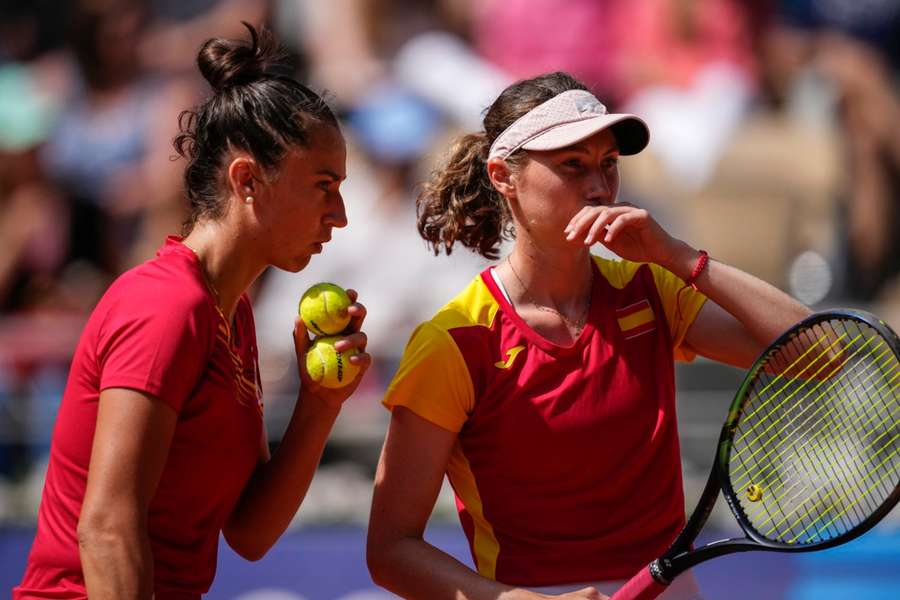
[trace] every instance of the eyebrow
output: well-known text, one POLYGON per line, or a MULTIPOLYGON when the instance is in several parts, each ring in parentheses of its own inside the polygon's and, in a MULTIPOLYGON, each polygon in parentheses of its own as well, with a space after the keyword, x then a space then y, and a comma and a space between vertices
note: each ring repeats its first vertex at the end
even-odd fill
POLYGON ((337 174, 329 169, 321 169, 314 174, 319 175, 325 175, 330 177, 336 181, 342 181, 345 177, 337 174))
MULTIPOLYGON (((559 150, 562 151, 576 151, 583 154, 590 154, 589 150, 583 145, 579 143, 577 143, 567 147, 559 150)), ((605 156, 615 154, 619 154, 619 150, 617 146, 613 146, 602 151, 602 155, 605 156)))

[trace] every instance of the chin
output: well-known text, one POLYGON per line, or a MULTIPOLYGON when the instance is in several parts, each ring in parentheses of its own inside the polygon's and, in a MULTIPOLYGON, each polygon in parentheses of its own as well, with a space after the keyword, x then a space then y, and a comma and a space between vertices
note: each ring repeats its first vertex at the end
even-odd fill
POLYGON ((307 267, 311 258, 308 254, 304 256, 295 257, 287 261, 280 262, 272 265, 286 272, 296 273, 307 267))

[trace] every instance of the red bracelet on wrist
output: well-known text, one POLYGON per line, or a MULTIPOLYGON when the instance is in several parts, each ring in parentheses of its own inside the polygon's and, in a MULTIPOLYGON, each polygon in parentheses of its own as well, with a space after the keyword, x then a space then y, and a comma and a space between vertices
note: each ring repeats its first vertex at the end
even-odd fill
POLYGON ((705 250, 699 250, 699 257, 695 266, 690 276, 685 282, 685 286, 689 286, 697 291, 696 280, 707 265, 709 259, 708 254, 705 250))

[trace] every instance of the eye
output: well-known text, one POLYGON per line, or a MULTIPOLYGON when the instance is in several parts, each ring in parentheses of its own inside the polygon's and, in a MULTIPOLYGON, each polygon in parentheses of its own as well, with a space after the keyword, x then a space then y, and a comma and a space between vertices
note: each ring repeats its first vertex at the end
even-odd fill
POLYGON ((607 157, 603 162, 603 167, 606 169, 610 169, 614 168, 618 166, 619 161, 618 157, 607 157))
POLYGON ((584 168, 584 162, 579 158, 573 158, 575 157, 564 160, 562 164, 566 168, 574 170, 580 170, 584 168))
POLYGON ((329 191, 333 181, 329 180, 324 180, 316 183, 316 187, 320 189, 325 192, 329 191))

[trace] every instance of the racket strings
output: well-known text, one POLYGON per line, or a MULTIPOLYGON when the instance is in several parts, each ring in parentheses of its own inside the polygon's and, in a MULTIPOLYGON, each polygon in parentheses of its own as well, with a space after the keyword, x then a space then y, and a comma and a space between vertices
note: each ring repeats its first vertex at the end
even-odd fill
MULTIPOLYGON (((825 340, 827 336, 823 336, 814 342, 788 366, 778 370, 777 375, 766 385, 755 394, 762 396, 772 387, 784 379, 789 383, 789 370, 803 363, 801 362, 825 340)), ((809 362, 806 367, 794 375, 796 377, 801 375, 820 357, 826 353, 835 345, 841 341, 840 339, 834 341, 827 347, 822 352, 815 360, 809 362)), ((746 419, 752 419, 757 413, 765 408, 769 400, 768 399, 744 417, 746 419)), ((770 362, 775 362, 783 355, 776 352, 770 362)), ((751 432, 746 432, 737 440, 740 441, 751 432)))
MULTIPOLYGON (((808 490, 803 487, 804 480, 800 477, 796 477, 796 471, 791 473, 786 473, 793 476, 793 483, 786 488, 782 489, 785 484, 784 477, 781 470, 773 471, 778 475, 780 483, 771 489, 771 493, 775 499, 785 498, 791 502, 796 501, 799 496, 808 490)), ((853 432, 858 433, 866 423, 862 423, 853 432)), ((881 439, 879 437, 874 440, 870 448, 881 439)), ((755 517, 759 509, 750 513, 755 517)), ((767 466, 774 466, 773 461, 767 466)), ((764 526, 767 521, 759 524, 764 526)), ((892 414, 897 414, 894 410, 892 414)))
MULTIPOLYGON (((818 471, 811 473, 807 470, 800 478, 796 470, 784 474, 779 468, 774 471, 778 475, 779 483, 769 490, 770 497, 779 504, 779 510, 785 513, 783 518, 776 523, 776 527, 781 525, 790 517, 798 513, 802 505, 790 511, 785 511, 781 506, 782 500, 793 505, 804 493, 810 495, 810 490, 802 485, 810 479, 832 481, 841 481, 840 477, 849 477, 854 475, 846 469, 836 472, 833 463, 826 463, 831 469, 830 478, 822 477, 818 471), (788 488, 782 491, 785 481, 785 475, 794 481, 788 488)), ((761 529, 776 517, 769 511, 769 518, 757 523, 757 528, 761 529)), ((747 511, 752 521, 759 518, 759 506, 755 510, 747 511)), ((815 463, 810 460, 807 452, 806 460, 800 464, 805 468, 808 464, 815 468, 815 463)), ((817 510, 816 506, 799 516, 803 518, 807 517, 812 510, 817 510)), ((880 439, 880 437, 875 439, 867 449, 871 449, 880 439)), ((774 530, 770 529, 762 532, 769 537, 774 530)), ((861 424, 854 432, 860 431, 865 424, 861 424)), ((812 492, 819 493, 825 484, 812 492)), ((761 506, 768 510, 768 503, 761 506)), ((795 452, 801 453, 803 452, 794 448, 795 452)), ((865 515, 858 515, 862 519, 865 515)), ((784 448, 781 454, 788 449, 784 448)), ((821 450, 821 446, 815 449, 821 450)), ((843 496, 847 496, 846 492, 843 496)))
MULTIPOLYGON (((750 427, 735 440, 736 445, 753 433, 758 437, 766 434, 770 428, 778 424, 783 416, 773 422, 763 431, 758 433, 755 429, 758 423, 765 423, 766 419, 791 400, 803 388, 794 385, 794 380, 789 380, 769 398, 764 393, 771 385, 771 383, 754 395, 764 399, 759 408, 745 418, 751 423, 750 427), (770 402, 777 398, 779 393, 786 390, 790 391, 775 406, 769 406, 770 402), (765 407, 768 412, 762 414, 758 421, 754 421, 753 417, 765 407)), ((844 349, 842 348, 838 353, 831 356, 831 358, 811 374, 811 378, 816 378, 824 370, 831 367, 833 361, 837 360, 844 349)), ((826 380, 843 367, 854 355, 850 355, 845 362, 837 365, 832 373, 823 377, 815 387, 809 390, 801 400, 813 392, 826 380)), ((832 349, 833 344, 828 347, 807 366, 804 371, 832 349)), ((860 352, 865 348, 859 348, 856 353, 860 352)), ((779 378, 783 375, 779 374, 779 378)), ((831 385, 836 385, 836 382, 831 385)))
MULTIPOLYGON (((800 427, 810 429, 824 420, 828 426, 833 426, 837 421, 831 417, 840 409, 840 404, 833 404, 825 413, 819 414, 827 405, 812 403, 785 422, 785 426, 774 432, 771 436, 779 436, 790 434, 787 430, 787 426, 793 426, 795 433, 800 427), (809 423, 809 419, 818 416, 816 421, 809 423), (805 419, 797 424, 799 418, 805 419), (811 405, 816 407, 810 412, 811 405)), ((788 451, 789 447, 777 446, 768 447, 760 445, 748 456, 741 456, 740 452, 732 456, 741 459, 743 466, 745 461, 755 457, 760 451, 768 449, 766 453, 757 459, 757 463, 753 463, 756 468, 768 458, 770 463, 778 459, 780 455, 788 451)), ((750 468, 746 466, 742 469, 736 469, 732 472, 734 485, 742 485, 749 480, 751 473, 750 468)), ((866 386, 860 391, 864 393, 873 393, 872 387, 881 381, 878 377, 881 373, 873 373, 859 383, 866 386)), ((876 394, 884 392, 900 375, 900 364, 892 365, 893 376, 874 391, 876 394)), ((859 428, 870 426, 875 415, 868 415, 870 419, 860 424, 860 420, 868 413, 857 413, 857 420, 851 421, 850 425, 859 424, 859 428)), ((788 415, 786 413, 776 419, 776 423, 788 415)), ((831 387, 835 387, 837 383, 845 383, 837 380, 831 387)), ((846 393, 858 390, 851 390, 841 389, 846 393)), ((807 398, 808 394, 799 399, 803 400, 807 398)), ((832 392, 830 387, 825 393, 832 392)), ((816 400, 822 399, 820 395, 816 400)))
MULTIPOLYGON (((804 508, 804 504, 800 503, 796 507, 767 529, 761 531, 764 536, 783 540, 787 538, 795 526, 808 521, 814 511, 817 515, 807 526, 800 530, 800 534, 804 533, 813 525, 821 521, 824 517, 821 503, 806 507, 806 510, 798 515, 799 511, 804 508), (781 530, 781 526, 791 517, 796 517, 788 527, 781 530)), ((852 492, 860 490, 866 482, 858 481, 848 489, 841 485, 832 487, 828 493, 821 496, 821 502, 827 502, 834 499, 826 508, 831 509, 838 503, 842 503, 849 498, 852 492)), ((868 498, 874 486, 882 482, 887 475, 896 471, 896 465, 889 472, 882 476, 866 489, 865 494, 837 515, 842 516, 848 512, 851 508, 855 508, 868 498)), ((858 522, 879 505, 865 505, 867 511, 862 514, 857 512, 858 522)), ((827 481, 814 490, 814 495, 822 492, 832 481, 827 481)), ((893 459, 895 451, 875 465, 876 469, 887 461, 893 459)), ((757 524, 760 529, 772 520, 771 518, 757 524)), ((788 543, 794 543, 799 534, 791 539, 787 539, 788 543)), ((825 524, 825 528, 833 523, 837 517, 825 524)))
MULTIPOLYGON (((831 470, 830 475, 834 476, 836 474, 846 476, 846 473, 844 473, 845 469, 840 469, 841 473, 836 473, 833 466, 832 466, 831 470)), ((810 516, 811 513, 816 512, 813 510, 808 510, 800 515, 804 517, 810 516)), ((820 477, 820 472, 816 468, 814 476, 820 477)), ((817 451, 820 449, 813 444, 813 450, 817 451)), ((858 421, 859 413, 854 410, 854 414, 856 415, 858 421)), ((854 513, 858 512, 858 508, 854 508, 854 513)), ((827 425, 832 426, 832 422, 827 425)), ((822 522, 822 519, 819 519, 819 522, 822 522)), ((814 467, 816 463, 812 463, 814 467)), ((845 496, 848 494, 843 494, 841 495, 845 496)), ((826 465, 826 472, 828 469, 826 465)))
MULTIPOLYGON (((807 477, 813 477, 821 479, 823 470, 826 475, 835 478, 848 478, 853 477, 853 473, 847 473, 846 461, 832 461, 831 463, 825 462, 825 466, 822 470, 818 469, 814 469, 815 472, 811 474, 807 473, 807 477)), ((820 523, 824 521, 824 515, 814 513, 820 512, 821 508, 813 507, 805 507, 808 509, 802 512, 798 511, 794 511, 787 516, 795 516, 799 519, 804 519, 813 518, 813 522, 818 522, 820 523)), ((820 462, 822 461, 818 456, 822 449, 820 444, 812 444, 811 448, 813 456, 809 457, 809 452, 806 453, 807 464, 811 464, 815 468, 818 462, 812 462, 810 458, 820 462)), ((859 520, 865 517, 865 514, 861 514, 858 507, 850 507, 859 520)), ((833 423, 830 419, 826 427, 821 431, 828 432, 832 429, 833 423)), ((829 496, 826 491, 826 496, 823 500, 829 500, 836 495, 833 491, 829 496)), ((845 492, 838 495, 844 499, 850 494, 845 492)), ((859 413, 853 409, 853 414, 855 414, 858 421, 859 413)), ((844 388, 845 393, 849 392, 851 393, 855 391, 844 388)), ((771 536, 773 531, 764 532, 771 536)), ((843 447, 846 451, 847 446, 843 443, 843 447)), ((839 441, 846 438, 838 437, 839 441)), ((833 508, 826 505, 824 508, 833 508)), ((827 520, 833 523, 835 520, 827 520)), ((782 536, 786 532, 780 532, 782 536)), ((785 518, 779 521, 784 522, 785 518)), ((836 456, 841 457, 840 453, 836 456)), ((877 454, 873 458, 877 458, 877 454)), ((809 528, 801 528, 801 530, 809 528)), ((819 492, 822 490, 815 490, 819 492)), ((850 510, 848 509, 844 514, 850 510)), ((880 439, 875 442, 880 441, 880 439)))
MULTIPOLYGON (((732 481, 735 487, 743 486, 748 483, 753 473, 748 465, 751 458, 755 458, 760 451, 767 451, 753 463, 754 467, 769 467, 776 463, 786 453, 792 450, 791 446, 782 444, 768 446, 760 445, 748 456, 744 456, 740 450, 733 454, 733 458, 739 458, 741 462, 741 468, 732 469, 732 481)), ((790 433, 786 431, 788 426, 792 426, 795 434, 799 428, 811 429, 823 422, 829 427, 833 427, 836 422, 832 415, 839 409, 839 404, 833 404, 826 412, 822 412, 827 406, 821 403, 809 403, 799 412, 787 420, 784 426, 774 433, 778 436, 784 436, 790 433), (815 421, 810 422, 814 417, 818 417, 815 421), (810 411, 811 405, 816 407, 810 411)), ((850 424, 860 427, 871 425, 871 419, 859 425, 859 421, 865 414, 857 414, 857 419, 850 424)), ((826 392, 830 392, 843 380, 838 380, 830 385, 826 392)), ((783 412, 774 420, 779 423, 788 414, 783 412)), ((867 393, 871 392, 872 383, 862 391, 867 393)), ((875 393, 882 393, 886 384, 884 384, 875 393)), ((800 400, 806 399, 810 394, 805 394, 800 400)), ((853 375, 859 378, 859 374, 847 373, 853 375)), ((866 379, 862 379, 862 383, 866 384, 866 379)), ((895 372, 900 365, 895 365, 895 372)))
MULTIPOLYGON (((774 415, 780 415, 771 420, 769 425, 763 432, 768 433, 774 425, 779 423, 787 417, 788 419, 781 428, 774 433, 780 436, 784 435, 788 426, 793 426, 796 430, 798 418, 806 417, 800 424, 810 430, 809 421, 811 418, 820 414, 823 407, 821 404, 799 404, 802 408, 800 412, 792 416, 789 413, 774 411, 769 415, 770 419, 774 415), (809 413, 810 406, 817 406, 819 410, 809 413)), ((830 410, 823 415, 813 424, 817 424, 825 421, 826 425, 830 427, 834 425, 834 421, 830 419, 826 421, 826 418, 830 416, 839 407, 833 406, 830 410)), ((747 477, 746 473, 742 473, 738 470, 733 472, 735 484, 741 484, 747 477), (742 480, 741 475, 745 475, 742 480)), ((804 400, 808 397, 821 386, 821 381, 799 398, 799 400, 804 400)), ((844 380, 840 379, 833 382, 824 392, 830 392, 839 385, 843 386, 844 380)), ((767 458, 771 460, 779 457, 778 455, 772 456, 777 447, 771 447, 762 458, 767 458)), ((736 458, 741 458, 742 463, 747 464, 742 450, 738 449, 732 456, 736 458)), ((752 452, 751 457, 754 456, 767 447, 761 446, 752 452)), ((780 448, 782 454, 790 448, 780 448)), ((755 423, 751 423, 751 430, 755 428, 755 423)), ((844 388, 842 390, 845 394, 848 390, 844 388)), ((773 408, 780 408, 781 403, 773 408)), ((820 394, 817 399, 823 397, 820 394)), ((788 394, 793 397, 794 394, 788 394)), ((797 391, 802 391, 802 387, 801 389, 797 391)), ((742 438, 747 436, 741 436, 742 438)))
POLYGON ((832 319, 801 331, 768 356, 747 388, 747 398, 734 437, 729 458, 729 477, 747 520, 758 533, 773 540, 795 545, 817 543, 845 534, 879 508, 896 487, 900 465, 900 363, 891 347, 874 328, 852 319, 832 319))

